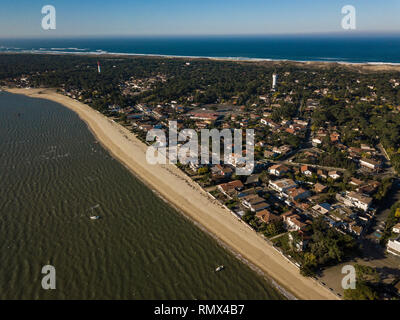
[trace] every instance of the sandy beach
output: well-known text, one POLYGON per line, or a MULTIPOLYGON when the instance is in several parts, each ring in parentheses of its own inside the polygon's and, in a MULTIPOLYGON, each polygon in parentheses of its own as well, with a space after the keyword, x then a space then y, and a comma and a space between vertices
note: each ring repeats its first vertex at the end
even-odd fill
POLYGON ((146 158, 147 146, 140 141, 127 129, 86 105, 48 89, 7 89, 8 92, 25 95, 30 97, 50 100, 59 103, 77 113, 82 120, 86 122, 89 128, 106 149, 151 188, 167 201, 220 240, 223 244, 260 269, 269 277, 273 279, 279 285, 299 299, 316 300, 327 300, 338 299, 338 297, 312 279, 301 276, 298 269, 287 260, 264 240, 247 226, 215 201, 211 199, 207 193, 176 167, 172 165, 151 165, 147 163, 146 158))

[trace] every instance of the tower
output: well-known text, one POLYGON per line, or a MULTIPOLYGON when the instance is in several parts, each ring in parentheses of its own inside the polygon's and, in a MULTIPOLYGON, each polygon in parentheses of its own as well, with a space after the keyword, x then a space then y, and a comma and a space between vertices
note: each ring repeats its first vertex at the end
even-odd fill
POLYGON ((274 91, 276 90, 277 80, 277 74, 275 73, 273 73, 272 78, 272 90, 274 91))

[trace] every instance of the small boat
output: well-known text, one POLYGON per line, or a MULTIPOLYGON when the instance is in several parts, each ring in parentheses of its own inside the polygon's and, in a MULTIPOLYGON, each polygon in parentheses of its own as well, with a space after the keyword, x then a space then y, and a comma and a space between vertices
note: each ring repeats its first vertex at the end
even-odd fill
POLYGON ((217 272, 221 271, 225 268, 222 264, 221 266, 219 266, 214 270, 217 272))
POLYGON ((98 204, 90 208, 92 215, 90 217, 91 220, 96 220, 100 219, 100 216, 96 215, 93 215, 94 208, 95 209, 101 206, 99 205, 101 204, 98 204))

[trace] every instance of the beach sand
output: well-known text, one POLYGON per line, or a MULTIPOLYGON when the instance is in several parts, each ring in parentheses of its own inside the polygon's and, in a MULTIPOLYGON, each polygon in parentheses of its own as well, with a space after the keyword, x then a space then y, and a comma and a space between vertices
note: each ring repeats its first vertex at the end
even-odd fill
POLYGON ((67 107, 78 114, 81 119, 85 122, 96 137, 109 152, 163 198, 213 235, 230 249, 255 266, 287 291, 299 299, 316 300, 340 299, 315 280, 301 276, 298 269, 271 246, 260 236, 210 197, 207 193, 174 165, 151 165, 147 163, 146 158, 147 146, 139 140, 127 129, 88 106, 49 89, 7 89, 8 92, 25 95, 31 97, 51 100, 67 107))

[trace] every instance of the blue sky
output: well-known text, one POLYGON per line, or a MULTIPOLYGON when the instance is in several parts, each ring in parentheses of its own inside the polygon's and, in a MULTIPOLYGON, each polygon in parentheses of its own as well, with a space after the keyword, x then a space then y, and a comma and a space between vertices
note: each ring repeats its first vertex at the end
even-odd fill
POLYGON ((0 21, 0 37, 29 37, 33 36, 48 37, 78 36, 125 35, 200 35, 223 34, 272 34, 346 32, 341 27, 341 9, 344 5, 353 4, 357 10, 357 31, 366 32, 400 32, 400 0, 344 0, 206 0, 62 0, 1 0, 0 21), (41 7, 49 4, 54 5, 57 13, 57 29, 49 31, 41 30, 41 7))

